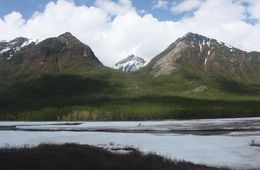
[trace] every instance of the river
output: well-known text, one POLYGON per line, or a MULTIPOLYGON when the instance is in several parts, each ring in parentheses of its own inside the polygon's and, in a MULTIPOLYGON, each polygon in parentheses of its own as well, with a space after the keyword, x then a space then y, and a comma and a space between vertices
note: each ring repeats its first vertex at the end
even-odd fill
POLYGON ((101 122, 0 122, 0 147, 25 146, 23 145, 34 146, 43 143, 71 143, 88 144, 106 148, 113 147, 118 147, 129 146, 138 148, 144 152, 154 152, 161 155, 169 157, 173 159, 183 160, 215 166, 225 166, 238 169, 249 169, 251 168, 260 169, 260 147, 249 146, 251 141, 260 142, 260 118, 241 118, 237 119, 212 119, 190 120, 147 121, 101 122))

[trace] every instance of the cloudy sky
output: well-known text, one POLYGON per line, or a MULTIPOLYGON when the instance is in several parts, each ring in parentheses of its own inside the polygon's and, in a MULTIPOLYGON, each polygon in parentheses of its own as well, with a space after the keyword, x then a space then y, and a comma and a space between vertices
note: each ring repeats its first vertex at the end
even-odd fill
POLYGON ((57 36, 68 31, 92 48, 98 58, 107 66, 112 66, 114 63, 130 54, 134 54, 149 60, 164 49, 171 43, 181 36, 188 32, 194 32, 223 41, 241 49, 260 51, 260 0, 39 0, 0 0, 0 40, 9 40, 14 38, 20 36, 42 40, 49 37, 57 36))

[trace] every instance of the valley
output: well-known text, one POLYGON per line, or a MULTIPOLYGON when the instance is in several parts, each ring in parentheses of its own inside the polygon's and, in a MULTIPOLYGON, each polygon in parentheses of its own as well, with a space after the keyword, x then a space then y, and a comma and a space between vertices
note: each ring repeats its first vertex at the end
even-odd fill
POLYGON ((181 170, 260 170, 260 19, 260 0, 107 0, 0 0, 0 170, 181 170))

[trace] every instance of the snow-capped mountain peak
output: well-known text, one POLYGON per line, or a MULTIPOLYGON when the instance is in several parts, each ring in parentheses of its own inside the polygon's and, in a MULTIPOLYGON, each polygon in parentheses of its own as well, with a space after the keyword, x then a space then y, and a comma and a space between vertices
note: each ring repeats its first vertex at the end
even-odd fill
POLYGON ((113 68, 120 70, 124 72, 132 72, 136 71, 145 66, 146 62, 143 58, 136 56, 132 54, 133 55, 130 55, 124 59, 120 60, 121 61, 117 62, 113 68))
POLYGON ((33 43, 37 44, 39 42, 38 40, 23 38, 25 37, 19 37, 15 39, 10 41, 1 41, 0 44, 0 57, 3 57, 7 59, 5 60, 10 60, 14 54, 20 50, 22 48, 33 43))

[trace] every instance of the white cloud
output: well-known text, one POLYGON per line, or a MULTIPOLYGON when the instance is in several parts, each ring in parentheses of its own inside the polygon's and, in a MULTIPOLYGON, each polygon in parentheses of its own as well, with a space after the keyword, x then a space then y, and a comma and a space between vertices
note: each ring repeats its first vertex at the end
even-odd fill
POLYGON ((3 19, 0 19, 0 29, 1 31, 0 38, 4 39, 2 38, 8 39, 12 38, 17 35, 21 34, 21 27, 24 25, 25 21, 22 17, 22 15, 18 12, 14 11, 4 17, 3 19))
POLYGON ((105 12, 99 8, 94 7, 80 6, 76 6, 73 2, 69 2, 64 0, 60 0, 56 3, 52 2, 48 3, 43 13, 38 13, 40 12, 35 13, 31 19, 27 21, 28 22, 22 26, 23 34, 28 37, 32 37, 36 36, 41 39, 46 38, 50 36, 56 36, 64 32, 69 31, 73 33, 73 34, 81 39, 91 41, 95 41, 99 37, 100 37, 102 33, 107 26, 109 19, 106 12, 105 12))
POLYGON ((95 5, 100 9, 112 15, 121 15, 126 13, 132 10, 135 11, 134 7, 132 5, 132 1, 130 0, 118 0, 118 2, 116 2, 109 0, 96 0, 95 5))
MULTIPOLYGON (((29 20, 25 20, 19 12, 13 12, 0 19, 0 39, 12 39, 18 36, 24 36, 30 38, 38 38, 42 40, 49 37, 58 35, 68 31, 92 48, 96 55, 105 65, 112 66, 114 63, 132 53, 149 60, 166 48, 168 45, 187 32, 196 32, 223 41, 240 48, 260 51, 260 46, 258 37, 260 37, 260 23, 254 25, 244 22, 245 7, 238 3, 234 3, 234 0, 208 0, 200 4, 194 12, 192 16, 186 17, 178 21, 160 21, 150 14, 144 14, 140 15, 138 11, 132 4, 130 0, 120 0, 116 2, 107 0, 97 0, 94 6, 75 5, 74 1, 59 0, 55 3, 50 1, 43 12, 36 12, 29 20)), ((248 11, 255 17, 259 17, 257 11, 252 4, 248 11)))
POLYGON ((155 0, 153 6, 154 10, 155 8, 162 9, 168 9, 169 1, 167 0, 155 0))
POLYGON ((251 12, 251 17, 255 18, 256 19, 260 20, 260 1, 258 0, 250 0, 249 3, 250 3, 249 10, 250 14, 251 12))
POLYGON ((201 0, 182 0, 182 2, 175 4, 174 2, 171 8, 171 11, 174 13, 181 13, 191 11, 199 7, 203 1, 201 0))

